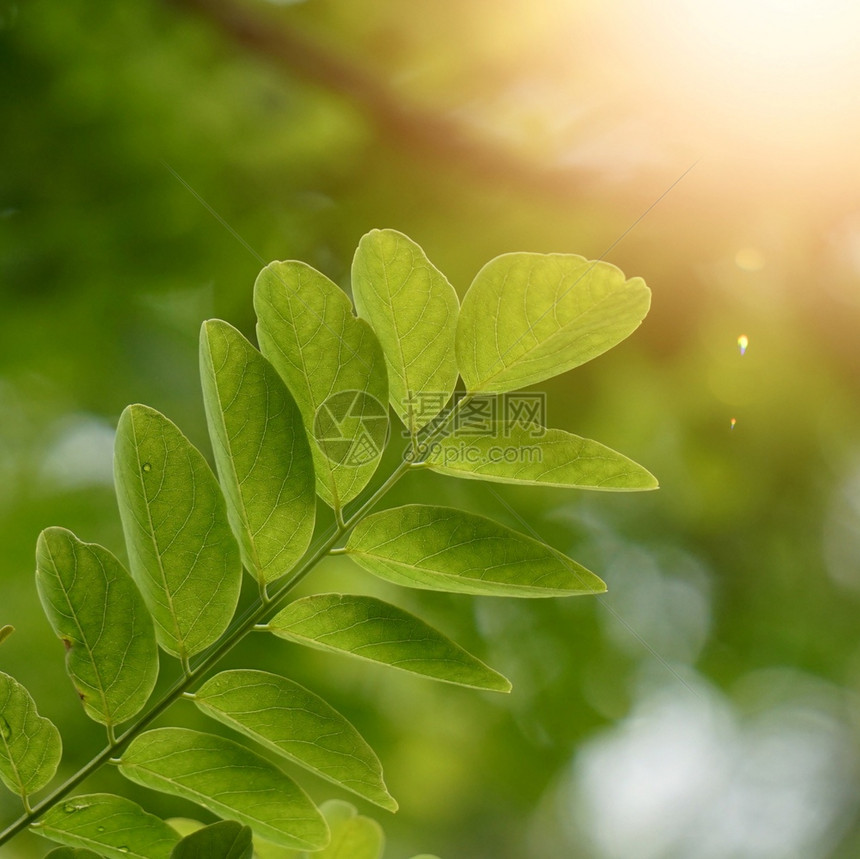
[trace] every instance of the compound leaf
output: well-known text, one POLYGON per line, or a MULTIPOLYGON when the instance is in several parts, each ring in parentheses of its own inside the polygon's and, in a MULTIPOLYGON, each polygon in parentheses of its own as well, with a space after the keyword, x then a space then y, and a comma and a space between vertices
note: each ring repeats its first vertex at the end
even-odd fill
POLYGON ((441 411, 453 393, 458 376, 457 362, 454 349, 459 303, 456 292, 442 273, 431 264, 421 247, 402 233, 387 229, 370 231, 360 241, 352 264, 352 282, 356 306, 361 317, 369 321, 381 343, 388 371, 390 403, 413 436, 441 411))
POLYGON ((386 789, 379 760, 368 744, 346 719, 323 700, 299 685, 276 674, 253 670, 224 671, 211 679, 195 694, 194 703, 205 713, 328 780, 390 811, 397 811, 397 804, 386 789))
POLYGON ((309 545, 314 527, 316 500, 312 458, 299 411, 284 383, 271 365, 235 328, 220 320, 210 320, 202 326, 200 348, 201 372, 207 419, 220 481, 226 497, 229 518, 240 547, 243 562, 262 585, 285 574, 302 555, 309 545))
POLYGON ((170 859, 171 852, 180 839, 179 835, 166 823, 126 798, 108 794, 94 794, 75 797, 55 805, 30 829, 41 835, 72 848, 91 850, 109 859, 170 859))
POLYGON ((223 497, 214 475, 201 454, 171 421, 155 410, 138 404, 124 409, 117 431, 114 466, 119 506, 129 555, 131 572, 154 619, 157 641, 166 652, 183 659, 198 653, 219 638, 229 624, 237 605, 241 583, 241 566, 238 547, 230 529, 223 497))
POLYGON ((258 318, 257 333, 261 351, 282 377, 300 409, 313 454, 318 493, 326 503, 338 509, 358 495, 374 474, 386 441, 388 426, 388 384, 382 350, 370 325, 355 316, 350 300, 337 285, 308 265, 297 261, 272 262, 260 272, 254 287, 254 306, 258 318))
POLYGON ((253 851, 252 829, 233 820, 223 820, 202 828, 184 838, 174 849, 170 859, 253 859, 253 851))
POLYGON ((601 490, 649 490, 658 488, 658 482, 646 469, 619 453, 597 442, 577 436, 559 429, 546 429, 533 424, 510 423, 495 425, 490 433, 463 437, 456 433, 433 443, 426 461, 431 470, 452 476, 506 483, 601 490))
POLYGON ((469 392, 505 392, 543 381, 591 360, 629 336, 639 325, 650 307, 650 291, 641 278, 627 279, 617 267, 602 261, 590 261, 578 255, 515 253, 494 258, 479 271, 463 300, 456 335, 456 354, 460 372, 469 392))
POLYGON ((449 508, 419 505, 407 505, 370 515, 356 526, 347 544, 347 552, 358 564, 381 578, 403 586, 462 593, 519 597, 552 597, 604 592, 606 586, 598 577, 561 553, 541 542, 480 516, 449 508))
POLYGON ((108 550, 98 545, 82 542, 69 530, 54 527, 42 532, 37 543, 36 583, 41 602, 53 629, 65 645, 67 671, 88 715, 96 721, 109 726, 117 725, 133 717, 143 708, 153 689, 158 675, 158 656, 152 620, 137 588, 128 572, 108 550))
POLYGON ((58 730, 50 720, 39 715, 34 700, 24 686, 7 674, 0 672, 0 779, 9 789, 25 798, 45 786, 54 777, 62 755, 62 742, 58 730))
POLYGON ((193 801, 217 815, 238 821, 251 827, 261 837, 285 847, 316 850, 326 845, 329 838, 328 827, 315 806, 299 787, 278 768, 250 750, 228 739, 182 728, 162 728, 149 731, 134 739, 122 756, 119 765, 120 772, 131 780, 146 787, 193 801))
POLYGON ((420 619, 401 609, 373 597, 333 594, 321 594, 295 600, 271 620, 267 627, 273 634, 291 641, 329 651, 347 654, 445 682, 492 691, 507 692, 512 688, 509 681, 420 619))

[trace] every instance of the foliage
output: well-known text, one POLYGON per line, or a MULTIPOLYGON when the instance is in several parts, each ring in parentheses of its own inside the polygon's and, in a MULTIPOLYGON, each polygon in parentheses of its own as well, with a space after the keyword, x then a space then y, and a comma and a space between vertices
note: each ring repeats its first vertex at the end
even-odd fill
MULTIPOLYGON (((708 4, 675 3, 660 17, 622 4, 540 2, 523 4, 341 0, 280 4, 227 0, 228 6, 328 53, 344 68, 345 89, 300 64, 306 53, 290 51, 286 67, 197 13, 223 2, 111 4, 30 0, 0 11, 0 89, 6 118, 0 184, 0 573, 4 623, 17 628, 0 646, 0 670, 25 682, 41 713, 62 728, 64 748, 57 784, 74 773, 99 750, 106 728, 87 717, 64 672, 64 649, 43 616, 31 577, 38 532, 55 523, 110 549, 128 569, 110 469, 115 422, 127 402, 147 403, 170 417, 212 463, 195 364, 200 320, 220 316, 257 344, 249 287, 265 261, 305 259, 348 294, 351 253, 369 225, 395 225, 419 242, 462 297, 482 263, 507 250, 578 252, 644 276, 655 294, 647 325, 608 354, 546 384, 549 423, 628 452, 660 476, 661 493, 613 495, 444 477, 430 468, 407 475, 389 494, 390 507, 420 501, 477 512, 541 538, 601 574, 610 590, 600 599, 520 601, 402 589, 357 571, 346 556, 327 559, 298 590, 373 594, 423 617, 513 680, 515 696, 478 695, 255 633, 223 667, 253 666, 286 675, 328 700, 371 741, 402 811, 381 816, 392 857, 428 852, 472 859, 539 859, 559 855, 614 859, 653 852, 687 856, 692 842, 725 857, 752 844, 782 844, 785 856, 860 856, 857 725, 852 702, 858 683, 857 616, 860 605, 860 449, 857 156, 844 108, 856 73, 804 81, 724 60, 711 29, 695 25, 708 4), (417 138, 401 126, 379 126, 353 85, 369 75, 402 110, 453 120, 477 146, 437 133, 417 138), (743 728, 746 748, 739 759, 718 729, 721 713, 743 728), (793 701, 810 717, 788 738, 784 705, 793 701), (689 746, 707 724, 721 740, 711 754, 689 746), (673 700, 676 731, 654 711, 656 693, 673 700), (711 61, 717 87, 701 86, 700 63, 711 61), (695 699, 673 671, 711 704, 694 719, 695 699), (487 159, 486 141, 514 159, 487 159)), ((123 793, 159 816, 195 813, 104 768, 77 790, 123 793)), ((791 28, 723 27, 753 46, 760 64, 773 62, 772 40, 791 28)), ((4 859, 39 859, 46 851, 43 838, 25 833, 0 849, 4 859)), ((186 701, 154 722, 222 730, 186 701)), ((19 813, 20 799, 0 786, 0 828, 19 813)), ((157 695, 175 681, 180 667, 164 656, 157 695)), ((336 793, 325 781, 303 777, 315 801, 336 793)), ((257 588, 246 576, 240 613, 257 588)))
MULTIPOLYGON (((29 797, 50 782, 60 761, 60 734, 17 680, 0 674, 0 777, 23 801, 26 813, 0 836, 2 844, 27 826, 81 855, 181 859, 204 855, 244 859, 252 853, 251 835, 278 848, 318 855, 377 859, 383 847, 379 827, 342 802, 319 809, 280 764, 289 760, 389 811, 397 810, 375 753, 352 725, 323 699, 283 676, 258 670, 210 671, 250 633, 272 634, 325 650, 345 653, 446 682, 494 691, 509 692, 510 682, 422 620, 380 600, 356 595, 319 594, 286 604, 292 589, 328 554, 344 554, 375 575, 395 584, 454 593, 523 597, 568 596, 603 592, 600 578, 543 542, 466 511, 418 503, 370 513, 403 474, 449 461, 441 445, 459 436, 458 420, 475 399, 547 378, 597 356, 632 332, 647 311, 649 293, 640 278, 627 281, 616 267, 575 257, 509 254, 492 261, 477 275, 458 320, 456 294, 415 243, 393 230, 373 231, 361 241, 352 270, 360 320, 327 280, 300 263, 275 263, 265 269, 254 290, 263 355, 225 321, 208 321, 202 327, 200 361, 205 406, 218 474, 173 422, 149 406, 128 406, 118 423, 114 475, 131 571, 107 550, 58 527, 44 531, 37 546, 37 585, 48 619, 66 647, 68 673, 89 717, 107 727, 108 746, 74 777, 32 808, 29 797), (69 795, 81 781, 108 761, 128 780, 153 790, 192 801, 225 821, 180 837, 179 832, 121 795, 69 795), (181 697, 271 753, 267 758, 231 738, 182 727, 148 727, 181 697), (347 509, 379 464, 389 401, 410 439, 402 461, 368 498, 347 509), (157 646, 180 663, 183 677, 144 712, 159 670, 157 646), (236 618, 243 566, 259 590, 251 610, 236 618), (315 533, 315 489, 332 508, 335 522, 315 533), (458 369, 468 390, 452 399, 458 369)), ((599 444, 546 429, 530 419, 490 426, 474 464, 469 457, 445 472, 456 476, 595 488, 652 489, 656 484, 649 472, 599 444), (487 437, 516 456, 526 433, 546 440, 547 469, 494 470, 487 437)))

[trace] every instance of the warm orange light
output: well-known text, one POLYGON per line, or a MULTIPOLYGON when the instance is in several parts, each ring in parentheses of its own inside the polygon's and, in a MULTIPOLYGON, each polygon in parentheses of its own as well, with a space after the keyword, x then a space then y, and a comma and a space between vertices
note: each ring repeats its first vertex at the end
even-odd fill
POLYGON ((735 256, 735 263, 740 269, 750 272, 756 272, 762 270, 766 264, 766 259, 762 251, 753 247, 748 247, 738 250, 735 256))
POLYGON ((719 3, 703 3, 698 0, 663 0, 662 14, 671 15, 671 7, 675 6, 679 28, 686 27, 704 53, 701 60, 708 61, 708 51, 722 59, 734 59, 741 70, 766 74, 770 78, 793 84, 809 83, 811 77, 818 80, 837 64, 854 54, 856 45, 853 40, 860 17, 857 4, 843 0, 723 0, 719 3))
POLYGON ((718 3, 695 0, 664 0, 659 4, 632 0, 624 19, 614 25, 624 33, 624 51, 629 50, 641 75, 635 86, 643 109, 695 145, 698 154, 725 151, 778 161, 781 154, 789 156, 793 165, 800 159, 828 167, 822 147, 854 153, 860 132, 860 3, 843 0, 722 0, 718 3))

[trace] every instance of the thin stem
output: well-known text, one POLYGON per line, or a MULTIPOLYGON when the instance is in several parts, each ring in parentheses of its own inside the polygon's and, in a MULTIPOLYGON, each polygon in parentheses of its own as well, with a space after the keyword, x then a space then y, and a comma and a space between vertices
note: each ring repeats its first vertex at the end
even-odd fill
POLYGON ((349 530, 353 528, 361 518, 363 518, 399 480, 408 470, 410 462, 403 460, 389 477, 344 523, 344 531, 349 530))
MULTIPOLYGON (((474 393, 466 393, 461 399, 457 401, 452 409, 436 427, 432 429, 428 436, 419 443, 418 448, 413 448, 413 456, 409 464, 413 470, 429 467, 427 457, 432 451, 432 446, 440 436, 444 435, 452 421, 457 417, 461 409, 469 403, 474 397, 474 393), (417 460, 417 454, 423 448, 425 459, 417 460)), ((417 441, 414 436, 412 441, 417 441)))
POLYGON ((267 588, 267 583, 262 580, 258 580, 259 600, 261 604, 267 604, 269 600, 267 588))
POLYGON ((284 18, 274 21, 257 6, 222 0, 170 0, 173 4, 201 14, 237 44, 293 76, 297 75, 356 104, 380 130, 381 139, 393 141, 411 156, 418 155, 449 170, 461 170, 473 181, 478 180, 496 189, 502 184, 510 188, 526 188, 530 196, 538 192, 568 204, 571 199, 599 199, 603 203, 610 192, 607 183, 598 183, 582 166, 521 157, 514 148, 505 147, 475 133, 475 129, 449 115, 425 109, 402 98, 402 94, 384 78, 373 75, 362 65, 348 62, 342 54, 329 50, 302 34, 299 28, 286 27, 284 18))
MULTIPOLYGON (((106 763, 119 760, 114 754, 122 751, 134 738, 159 717, 197 681, 250 632, 263 626, 262 622, 274 613, 287 596, 324 557, 333 551, 341 540, 382 498, 412 467, 412 463, 405 458, 387 479, 347 519, 342 517, 335 530, 315 549, 311 549, 289 577, 269 593, 262 590, 259 598, 242 620, 232 629, 192 667, 187 656, 183 655, 181 661, 184 674, 159 701, 120 737, 115 737, 107 747, 49 795, 34 806, 30 806, 27 796, 22 798, 27 812, 0 834, 0 845, 4 844, 35 821, 106 763)), ((444 429, 463 404, 472 398, 468 395, 460 400, 441 426, 430 435, 431 442, 444 429)))
POLYGON ((337 544, 407 471, 409 463, 404 461, 375 492, 351 516, 314 550, 310 552, 287 580, 273 590, 267 601, 260 598, 240 624, 232 630, 192 668, 187 657, 181 659, 184 675, 156 704, 122 735, 44 799, 32 807, 24 797, 26 813, 0 834, 0 845, 4 844, 36 820, 107 762, 161 715, 197 681, 251 631, 258 627, 289 593, 337 544))

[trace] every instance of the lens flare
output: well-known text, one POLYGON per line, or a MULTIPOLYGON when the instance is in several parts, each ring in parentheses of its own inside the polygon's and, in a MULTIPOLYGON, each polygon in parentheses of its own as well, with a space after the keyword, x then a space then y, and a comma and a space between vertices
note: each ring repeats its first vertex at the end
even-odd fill
POLYGON ((749 338, 743 334, 738 337, 737 342, 740 354, 740 355, 744 355, 747 349, 749 344, 749 338))
POLYGON ((730 428, 732 431, 735 427, 737 422, 736 418, 732 417, 730 420, 730 428))

